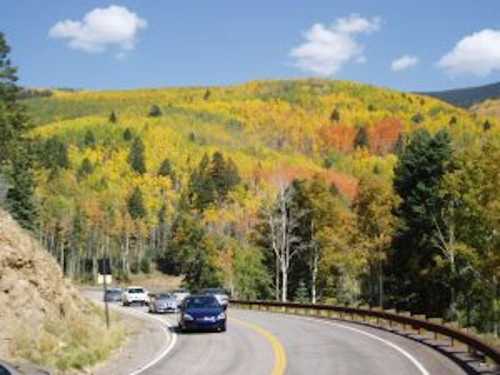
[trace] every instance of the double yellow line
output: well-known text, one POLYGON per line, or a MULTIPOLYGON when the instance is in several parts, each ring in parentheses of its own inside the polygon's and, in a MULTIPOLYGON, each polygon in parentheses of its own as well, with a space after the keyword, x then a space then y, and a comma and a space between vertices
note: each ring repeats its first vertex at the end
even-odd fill
POLYGON ((271 375, 284 375, 286 369, 287 363, 287 359, 285 350, 283 346, 279 340, 270 332, 259 326, 255 324, 239 320, 240 319, 230 318, 232 321, 251 329, 259 334, 265 338, 271 345, 274 353, 275 361, 271 375))

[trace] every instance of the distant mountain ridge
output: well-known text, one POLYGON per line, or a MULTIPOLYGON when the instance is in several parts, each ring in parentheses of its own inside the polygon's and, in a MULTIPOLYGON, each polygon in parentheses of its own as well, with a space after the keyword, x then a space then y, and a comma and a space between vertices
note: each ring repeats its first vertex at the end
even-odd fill
POLYGON ((500 98, 500 82, 474 87, 447 90, 443 91, 425 92, 421 92, 420 94, 431 96, 442 100, 456 106, 467 108, 473 105, 484 101, 488 99, 493 99, 500 98))

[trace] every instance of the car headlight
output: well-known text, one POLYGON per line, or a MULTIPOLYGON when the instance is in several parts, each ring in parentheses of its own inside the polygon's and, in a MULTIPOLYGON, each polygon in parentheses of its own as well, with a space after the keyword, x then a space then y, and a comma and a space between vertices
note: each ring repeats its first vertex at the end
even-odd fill
POLYGON ((226 318, 226 314, 224 312, 220 313, 217 317, 217 320, 224 320, 226 318))
POLYGON ((183 317, 184 320, 191 321, 195 319, 190 315, 188 314, 184 314, 183 317))

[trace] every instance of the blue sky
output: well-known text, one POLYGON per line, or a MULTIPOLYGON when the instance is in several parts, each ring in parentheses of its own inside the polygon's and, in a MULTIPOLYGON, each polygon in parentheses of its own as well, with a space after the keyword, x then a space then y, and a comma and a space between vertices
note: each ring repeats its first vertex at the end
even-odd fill
POLYGON ((12 60, 20 68, 21 84, 37 87, 121 88, 232 84, 257 79, 295 78, 317 76, 360 81, 403 90, 433 90, 481 84, 500 81, 500 0, 467 1, 463 0, 377 1, 292 0, 254 1, 203 0, 195 1, 162 1, 130 0, 113 2, 90 0, 17 0, 3 3, 0 15, 0 31, 4 32, 13 49, 12 60))

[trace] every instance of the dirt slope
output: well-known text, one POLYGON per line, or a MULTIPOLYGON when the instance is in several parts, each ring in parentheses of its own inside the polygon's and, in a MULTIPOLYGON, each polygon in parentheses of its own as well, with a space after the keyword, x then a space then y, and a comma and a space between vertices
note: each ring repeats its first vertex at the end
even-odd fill
POLYGON ((91 365, 105 358, 119 341, 114 337, 107 341, 100 311, 92 303, 81 297, 76 289, 64 278, 56 262, 27 231, 23 230, 5 211, 0 211, 0 359, 19 362, 25 360, 53 368, 65 370, 91 365), (101 342, 107 342, 107 347, 92 344, 90 335, 94 337, 101 337, 101 342), (91 345, 95 346, 99 353, 95 353, 91 345))

